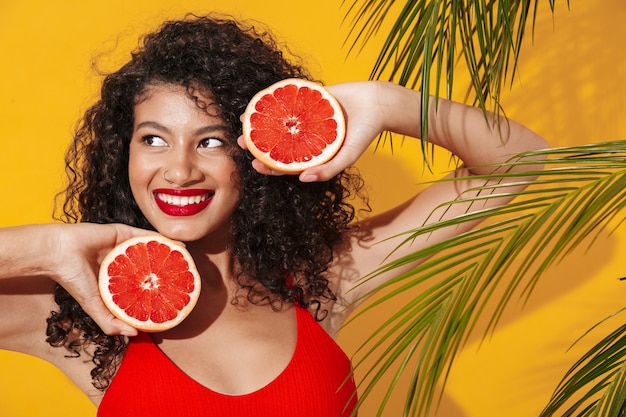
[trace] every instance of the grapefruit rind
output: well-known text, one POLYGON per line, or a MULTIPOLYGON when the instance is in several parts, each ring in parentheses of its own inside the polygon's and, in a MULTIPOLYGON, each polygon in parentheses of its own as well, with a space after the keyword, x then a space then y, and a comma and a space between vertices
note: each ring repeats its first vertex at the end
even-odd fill
POLYGON ((131 238, 114 247, 105 257, 100 266, 98 284, 101 297, 105 305, 115 317, 138 330, 146 332, 158 332, 170 329, 181 323, 191 312, 197 303, 200 293, 201 280, 192 257, 182 244, 159 235, 145 235, 131 238), (167 269, 170 273, 178 268, 176 279, 159 280, 158 273, 161 268, 167 269), (168 285, 168 293, 162 290, 160 294, 150 294, 150 286, 157 283, 168 285), (137 283, 132 281, 139 278, 137 274, 143 274, 145 292, 140 295, 136 294, 137 283), (153 257, 139 254, 136 249, 150 243, 153 257), (143 257, 139 265, 129 259, 128 255, 134 251, 133 258, 143 257), (124 289, 136 290, 131 297, 124 296, 124 289), (151 309, 152 303, 158 303, 161 308, 157 310, 151 309), (170 306, 164 313, 163 304, 170 306))
MULTIPOLYGON (((256 159, 275 171, 288 174, 297 174, 308 168, 322 164, 330 160, 341 147, 345 137, 346 125, 342 108, 338 101, 320 84, 305 79, 289 78, 278 82, 258 92, 248 104, 242 119, 242 128, 243 138, 248 149, 256 159), (300 106, 294 113, 290 110, 281 111, 280 106, 285 104, 282 96, 280 102, 275 99, 274 95, 281 92, 285 87, 294 89, 293 85, 298 89, 298 93, 309 91, 320 96, 320 100, 329 105, 324 110, 333 112, 315 116, 311 123, 317 131, 324 130, 321 134, 313 133, 305 137, 286 132, 290 130, 289 124, 293 120, 307 118, 307 109, 300 106), (280 138, 287 134, 291 140, 285 142, 297 145, 299 140, 308 150, 314 150, 299 161, 287 157, 288 161, 282 161, 271 153, 284 142, 280 138), (265 144, 255 136, 255 131, 264 130, 267 135, 270 131, 274 139, 272 143, 265 144)), ((283 153, 284 149, 276 152, 283 153)))

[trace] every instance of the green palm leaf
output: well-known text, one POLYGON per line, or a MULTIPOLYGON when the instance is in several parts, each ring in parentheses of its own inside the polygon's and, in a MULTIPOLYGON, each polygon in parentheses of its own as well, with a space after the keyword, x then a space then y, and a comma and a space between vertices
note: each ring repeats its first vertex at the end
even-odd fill
MULTIPOLYGON (((491 317, 487 332, 496 325, 506 306, 515 295, 527 297, 543 272, 578 246, 595 238, 608 227, 616 227, 621 224, 626 206, 626 140, 547 150, 520 155, 505 165, 507 182, 515 182, 518 175, 513 168, 535 155, 547 157, 544 170, 531 173, 537 176, 537 181, 523 192, 507 193, 507 185, 486 185, 478 190, 478 197, 460 198, 447 205, 471 203, 476 206, 505 194, 517 197, 512 204, 480 210, 449 220, 436 222, 407 231, 401 245, 409 245, 417 236, 427 234, 437 229, 477 219, 485 220, 484 225, 442 242, 398 258, 390 254, 389 261, 365 280, 385 271, 412 264, 418 265, 385 284, 383 295, 367 294, 375 299, 352 319, 388 303, 394 303, 395 314, 373 332, 354 356, 356 370, 368 365, 362 377, 360 402, 364 401, 384 375, 392 375, 386 399, 397 386, 396 382, 403 376, 408 377, 409 385, 405 403, 405 416, 425 416, 435 403, 438 386, 445 385, 447 373, 456 355, 482 315, 491 317), (398 309, 397 297, 409 292, 414 296, 407 304, 398 309)), ((623 394, 623 371, 621 382, 613 384, 606 381, 599 387, 623 394)), ((568 390, 585 388, 578 379, 568 385, 568 390)), ((498 174, 481 176, 486 181, 504 177, 498 174)), ((387 405, 385 399, 379 408, 379 416, 387 405)))
POLYGON ((565 416, 594 416, 623 417, 626 413, 626 325, 622 324, 619 328, 603 339, 592 348, 578 361, 572 367, 559 385, 540 417, 565 416), (585 393, 581 394, 584 388, 585 393))
MULTIPOLYGON (((409 292, 417 294, 375 331, 356 354, 355 367, 363 367, 370 358, 373 364, 365 371, 362 386, 362 403, 384 375, 392 374, 391 382, 379 409, 380 415, 403 374, 410 375, 404 415, 425 415, 435 403, 438 384, 445 385, 447 372, 463 343, 481 315, 491 317, 487 331, 494 328, 513 295, 528 297, 542 273, 581 244, 596 239, 603 229, 621 225, 626 198, 626 145, 620 141, 543 151, 549 158, 545 170, 536 173, 538 180, 533 186, 518 194, 514 203, 496 209, 482 210, 452 220, 406 231, 404 244, 409 244, 416 237, 440 228, 475 219, 487 220, 484 226, 407 256, 391 260, 371 276, 426 258, 426 261, 388 283, 382 294, 360 314, 391 302, 396 306, 398 297, 409 292), (491 299, 497 300, 496 308, 489 308, 491 299)), ((465 99, 485 110, 500 112, 500 88, 514 78, 517 61, 528 24, 534 25, 539 0, 409 0, 402 2, 379 0, 351 0, 345 14, 351 28, 347 37, 350 54, 377 40, 380 31, 389 28, 370 76, 374 79, 386 79, 422 91, 422 149, 424 156, 428 137, 428 96, 436 95, 451 98, 458 67, 467 71, 470 79, 465 99)), ((623 325, 586 354, 568 373, 542 415, 626 416, 625 348, 626 330, 623 325)), ((482 196, 471 199, 474 205, 507 192, 505 186, 480 189, 482 196)), ((550 9, 554 12, 555 0, 548 0, 550 9)), ((523 156, 508 165, 524 163, 523 156)))
MULTIPOLYGON (((514 79, 517 61, 528 24, 532 22, 533 28, 539 0, 408 0, 404 2, 396 2, 392 0, 344 0, 345 20, 350 26, 346 41, 349 46, 348 54, 355 53, 376 40, 381 30, 390 26, 370 75, 371 79, 387 79, 412 88, 418 87, 422 93, 422 135, 425 142, 428 136, 428 98, 431 94, 451 98, 454 84, 456 66, 461 62, 470 78, 466 99, 484 110, 491 104, 496 113, 500 111, 500 94, 503 84, 514 79)), ((554 0, 547 0, 552 11, 555 7, 554 0)))

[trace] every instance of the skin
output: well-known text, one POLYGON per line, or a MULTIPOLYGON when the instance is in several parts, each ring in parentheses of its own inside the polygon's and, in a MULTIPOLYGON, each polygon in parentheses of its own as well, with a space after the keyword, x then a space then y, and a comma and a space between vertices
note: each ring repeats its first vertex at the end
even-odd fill
MULTIPOLYGON (((134 197, 150 222, 165 236, 184 241, 195 259, 202 278, 203 291, 196 308, 182 324, 169 331, 153 335, 153 339, 175 364, 198 382, 216 391, 231 394, 243 394, 259 389, 280 374, 291 358, 297 340, 295 312, 289 305, 277 311, 269 307, 230 302, 238 292, 231 273, 231 260, 228 244, 228 220, 240 197, 234 167, 224 143, 235 140, 226 136, 221 120, 210 110, 200 111, 179 86, 157 85, 150 88, 135 107, 135 127, 130 147, 129 176, 134 197), (155 199, 155 189, 169 195, 189 188, 211 196, 211 202, 201 212, 188 216, 173 216, 160 209, 155 199)), ((147 232, 121 225, 24 225, 3 229, 0 238, 0 348, 20 351, 43 358, 60 368, 98 405, 103 395, 91 386, 89 362, 64 358, 65 350, 52 348, 46 343, 41 324, 55 306, 51 294, 54 282, 62 284, 108 334, 133 335, 137 332, 111 316, 98 299, 95 275, 99 262, 109 249, 126 238, 147 232), (86 270, 90 279, 78 279, 86 270)), ((323 304, 329 313, 322 325, 333 338, 351 312, 360 304, 359 297, 403 271, 398 269, 356 286, 359 278, 374 270, 397 245, 397 239, 385 240, 411 227, 508 202, 506 198, 494 199, 479 207, 458 204, 446 211, 436 208, 461 196, 471 196, 468 190, 485 182, 470 176, 490 172, 491 168, 469 169, 464 166, 481 166, 506 161, 513 154, 546 147, 545 141, 532 131, 511 120, 503 133, 492 129, 479 109, 440 99, 438 106, 430 105, 430 143, 449 149, 465 163, 453 175, 468 175, 468 179, 456 182, 439 182, 390 211, 371 217, 360 224, 359 234, 346 235, 345 243, 335 251, 335 260, 328 270, 328 279, 338 301, 323 304)), ((302 172, 299 177, 304 182, 324 180, 354 164, 380 132, 387 130, 411 137, 420 137, 420 94, 383 81, 339 84, 328 88, 341 104, 347 116, 347 137, 339 153, 328 163, 302 172)), ((439 230, 396 252, 399 257, 467 230, 476 224, 468 223, 461 226, 439 230)), ((251 163, 260 173, 279 176, 256 160, 251 163)), ((531 170, 539 168, 539 163, 517 168, 531 170)), ((511 190, 519 190, 522 185, 512 185, 511 190)), ((239 146, 244 146, 242 138, 238 138, 239 146)))
POLYGON ((134 126, 129 155, 129 178, 133 195, 144 215, 159 232, 173 239, 184 241, 195 241, 218 234, 221 238, 212 240, 226 241, 228 230, 228 219, 236 208, 240 195, 237 184, 235 164, 229 154, 227 127, 219 117, 197 107, 187 94, 184 88, 179 86, 158 85, 149 89, 141 101, 136 105, 134 113, 134 126), (159 191, 158 195, 175 196, 179 190, 194 190, 202 193, 201 198, 209 194, 210 203, 199 214, 182 216, 164 215, 154 191, 159 191))

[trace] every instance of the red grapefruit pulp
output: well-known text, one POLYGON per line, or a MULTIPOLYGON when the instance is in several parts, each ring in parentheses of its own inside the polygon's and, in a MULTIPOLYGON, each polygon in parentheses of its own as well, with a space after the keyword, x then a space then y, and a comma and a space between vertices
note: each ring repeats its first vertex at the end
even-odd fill
POLYGON ((298 173, 310 167, 322 164, 332 158, 342 145, 345 134, 345 120, 340 104, 322 85, 303 79, 286 79, 272 85, 256 94, 249 103, 243 117, 243 135, 245 143, 254 157, 275 171, 287 173, 298 173))
POLYGON ((178 325, 193 309, 198 299, 200 291, 200 278, 192 258, 183 245, 159 235, 149 235, 129 239, 115 247, 105 258, 100 266, 99 277, 99 290, 104 303, 116 317, 139 330, 148 331, 163 331, 178 325))

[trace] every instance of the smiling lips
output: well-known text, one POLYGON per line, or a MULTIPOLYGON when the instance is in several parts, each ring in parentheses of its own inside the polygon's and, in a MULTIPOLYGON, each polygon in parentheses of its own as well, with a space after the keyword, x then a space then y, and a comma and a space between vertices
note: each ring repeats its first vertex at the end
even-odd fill
POLYGON ((191 216, 198 213, 208 206, 214 194, 215 191, 203 189, 188 189, 184 190, 172 189, 157 189, 153 192, 157 205, 161 211, 168 215, 175 216, 191 216))

